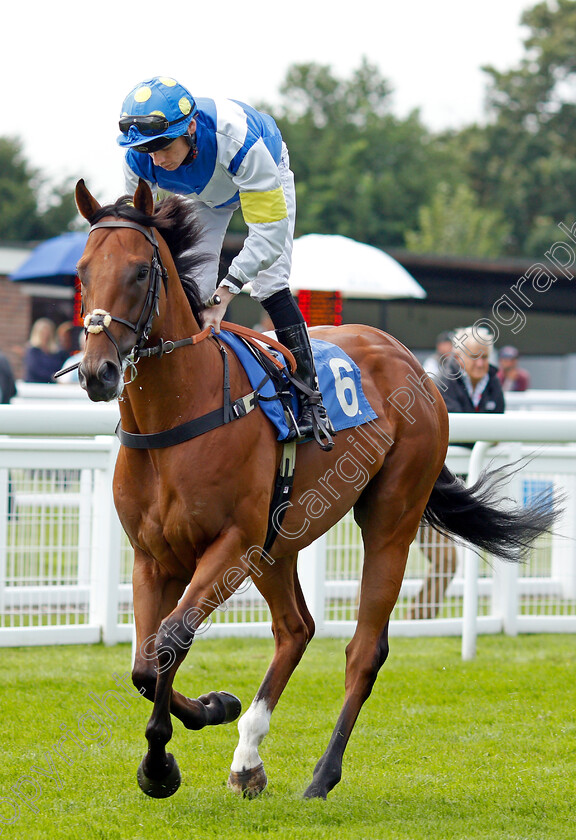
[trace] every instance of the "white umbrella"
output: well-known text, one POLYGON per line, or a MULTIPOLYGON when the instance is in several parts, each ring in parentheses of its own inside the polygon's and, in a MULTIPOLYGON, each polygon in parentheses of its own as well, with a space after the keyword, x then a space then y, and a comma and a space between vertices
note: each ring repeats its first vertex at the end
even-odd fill
POLYGON ((294 240, 293 257, 290 286, 294 293, 300 290, 321 291, 338 291, 345 297, 392 299, 397 298, 426 298, 426 292, 400 263, 380 249, 340 235, 307 234, 294 240))

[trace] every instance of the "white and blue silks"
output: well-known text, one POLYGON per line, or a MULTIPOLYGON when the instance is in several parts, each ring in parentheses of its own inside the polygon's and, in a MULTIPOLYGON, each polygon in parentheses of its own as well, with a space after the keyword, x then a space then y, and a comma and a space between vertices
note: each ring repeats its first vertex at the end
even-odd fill
POLYGON ((259 301, 288 286, 295 208, 293 177, 289 167, 288 153, 273 118, 237 101, 227 99, 217 100, 202 98, 197 100, 198 111, 195 115, 197 156, 190 155, 174 172, 155 166, 151 155, 128 150, 124 162, 124 169, 127 192, 134 193, 140 177, 148 182, 155 196, 158 188, 186 196, 197 204, 199 221, 207 230, 210 237, 204 244, 208 253, 215 253, 215 258, 199 279, 202 294, 206 297, 214 291, 217 278, 218 259, 224 235, 233 212, 240 206, 248 229, 248 235, 241 251, 230 264, 229 273, 243 284, 251 283, 259 301), (257 277, 272 266, 274 270, 269 278, 257 277))

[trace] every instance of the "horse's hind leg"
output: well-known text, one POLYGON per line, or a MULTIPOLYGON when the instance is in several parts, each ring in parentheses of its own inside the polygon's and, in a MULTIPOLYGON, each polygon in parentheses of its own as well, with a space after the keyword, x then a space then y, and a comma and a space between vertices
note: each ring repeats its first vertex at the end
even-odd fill
POLYGON ((341 779, 343 756, 350 736, 363 704, 370 694, 379 670, 386 660, 389 652, 388 633, 389 621, 387 621, 377 640, 372 639, 367 646, 371 653, 370 661, 362 664, 355 662, 357 649, 364 646, 365 642, 361 641, 357 631, 346 651, 347 658, 346 675, 346 698, 326 751, 316 765, 313 775, 313 780, 304 793, 305 798, 325 798, 341 779))
POLYGON ((272 613, 272 626, 275 642, 275 653, 262 683, 251 705, 238 724, 239 742, 234 754, 228 785, 234 791, 251 798, 262 792, 266 786, 267 779, 258 750, 259 745, 268 732, 272 712, 314 632, 314 623, 305 603, 296 571, 297 554, 279 560, 259 578, 253 579, 259 590, 266 599, 272 613))
POLYGON ((356 631, 346 650, 345 700, 326 751, 315 767, 312 782, 303 795, 307 798, 317 797, 324 798, 341 779, 343 755, 360 710, 370 694, 378 673, 388 654, 388 626, 391 613, 399 594, 410 544, 416 533, 424 504, 406 507, 407 513, 400 509, 402 502, 390 498, 382 505, 376 505, 363 523, 361 514, 357 519, 362 528, 365 550, 365 556, 356 631))

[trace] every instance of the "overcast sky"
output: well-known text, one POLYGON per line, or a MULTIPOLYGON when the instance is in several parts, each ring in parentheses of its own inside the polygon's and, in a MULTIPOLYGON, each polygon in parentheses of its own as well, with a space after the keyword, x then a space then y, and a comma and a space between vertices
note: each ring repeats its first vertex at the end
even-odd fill
POLYGON ((227 96, 250 102, 278 102, 278 89, 290 64, 312 62, 330 65, 336 76, 347 79, 365 56, 394 87, 393 111, 401 117, 418 107, 428 128, 458 127, 482 119, 486 85, 481 66, 490 63, 503 70, 515 65, 523 53, 522 40, 526 33, 519 24, 522 11, 536 4, 525 0, 433 0, 354 0, 342 3, 295 0, 278 4, 264 0, 209 0, 205 3, 177 0, 126 2, 122 0, 56 0, 46 3, 10 3, 10 16, 5 16, 0 61, 3 82, 0 115, 0 135, 20 137, 29 163, 57 182, 67 176, 82 177, 100 201, 114 201, 124 190, 121 175, 121 150, 116 146, 117 122, 123 97, 137 82, 154 75, 174 76, 198 96, 227 96))

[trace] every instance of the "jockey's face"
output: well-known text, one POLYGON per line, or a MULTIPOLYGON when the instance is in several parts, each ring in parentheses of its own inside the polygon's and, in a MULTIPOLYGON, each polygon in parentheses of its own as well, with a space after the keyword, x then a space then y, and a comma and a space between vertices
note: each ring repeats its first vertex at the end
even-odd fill
MULTIPOLYGON (((170 171, 174 170, 180 166, 187 156, 190 150, 186 137, 183 136, 175 138, 173 142, 161 150, 149 153, 155 165, 170 171)), ((188 128, 188 133, 192 135, 196 132, 196 122, 193 118, 188 128)))

